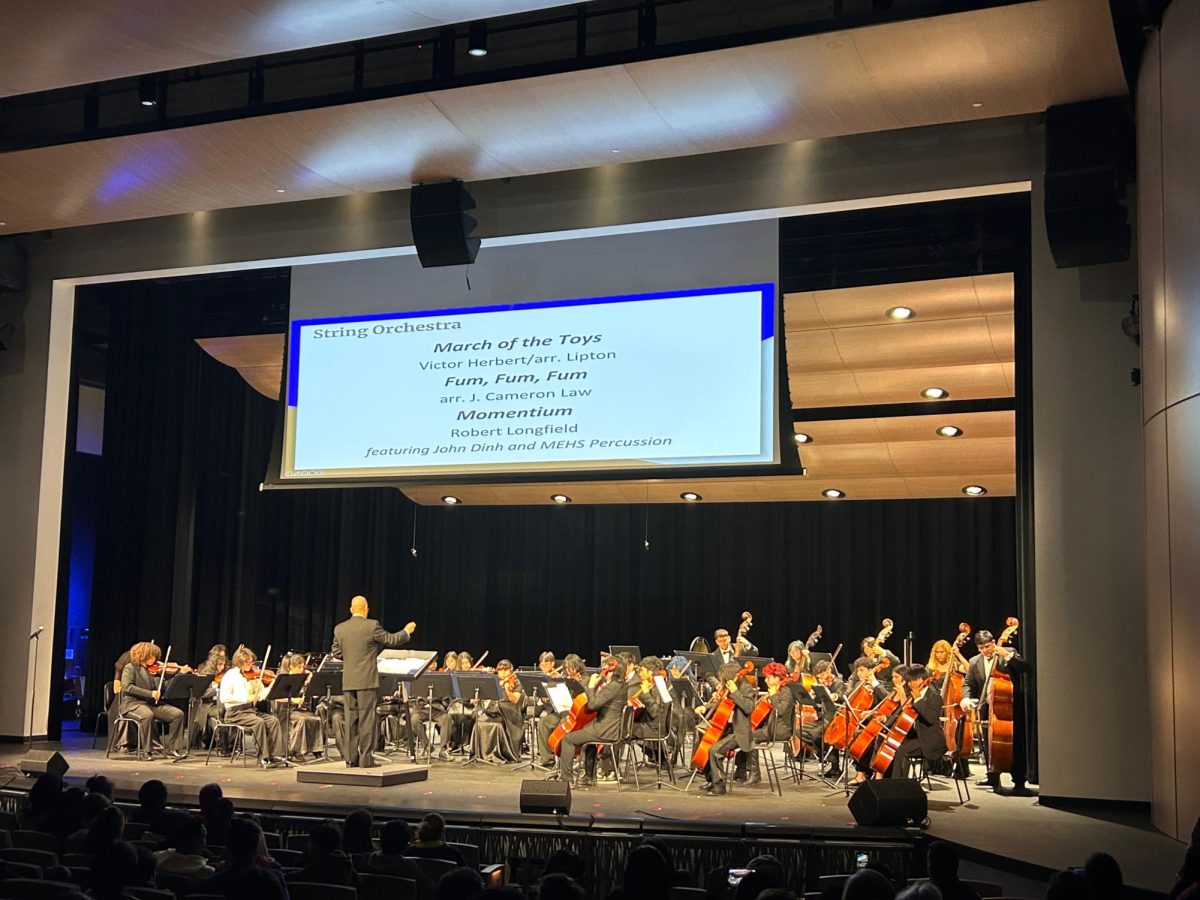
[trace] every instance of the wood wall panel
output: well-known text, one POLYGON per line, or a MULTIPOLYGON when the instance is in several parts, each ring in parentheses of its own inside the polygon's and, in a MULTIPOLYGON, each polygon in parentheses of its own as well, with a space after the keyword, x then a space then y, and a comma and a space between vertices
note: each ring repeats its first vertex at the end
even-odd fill
POLYGON ((1163 254, 1163 203, 1159 60, 1159 36, 1155 33, 1147 42, 1139 74, 1139 97, 1153 98, 1152 102, 1137 102, 1138 233, 1143 420, 1147 420, 1165 406, 1165 312, 1163 254))
POLYGON ((1172 26, 1164 30, 1161 45, 1161 90, 1176 95, 1161 106, 1164 247, 1166 406, 1200 392, 1200 267, 1200 217, 1197 213, 1197 198, 1200 194, 1200 118, 1195 111, 1200 95, 1200 53, 1196 52, 1200 37, 1200 3, 1172 3, 1172 26))
POLYGON ((1152 815, 1156 827, 1168 834, 1179 834, 1178 810, 1176 799, 1176 766, 1174 713, 1176 682, 1173 676, 1175 645, 1175 634, 1172 624, 1172 604, 1167 442, 1167 415, 1159 415, 1146 424, 1144 431, 1146 514, 1147 624, 1148 640, 1146 650, 1150 704, 1150 763, 1152 770, 1152 815))

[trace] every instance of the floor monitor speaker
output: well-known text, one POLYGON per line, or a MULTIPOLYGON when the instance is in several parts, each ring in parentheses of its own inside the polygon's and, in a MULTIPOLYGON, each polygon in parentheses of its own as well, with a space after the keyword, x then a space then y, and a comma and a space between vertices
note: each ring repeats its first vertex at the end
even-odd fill
POLYGON ((61 779, 69 768, 69 764, 60 752, 52 750, 32 749, 19 761, 18 768, 24 775, 35 776, 45 774, 51 774, 61 779))
POLYGON ((871 780, 862 783, 848 801, 848 806, 857 824, 866 826, 901 826, 921 823, 928 815, 927 797, 920 783, 914 779, 885 778, 881 780, 871 780))
POLYGON ((522 780, 520 792, 520 812, 525 813, 538 813, 566 815, 570 813, 571 801, 571 791, 569 783, 562 781, 522 780))

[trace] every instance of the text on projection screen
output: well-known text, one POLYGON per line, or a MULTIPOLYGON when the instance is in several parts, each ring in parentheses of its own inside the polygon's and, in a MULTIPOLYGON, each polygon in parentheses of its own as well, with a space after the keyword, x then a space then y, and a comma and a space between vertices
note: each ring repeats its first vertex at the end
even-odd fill
POLYGON ((283 478, 302 479, 639 469, 768 464, 778 460, 776 436, 775 285, 754 285, 480 307, 298 320, 291 322, 283 478))

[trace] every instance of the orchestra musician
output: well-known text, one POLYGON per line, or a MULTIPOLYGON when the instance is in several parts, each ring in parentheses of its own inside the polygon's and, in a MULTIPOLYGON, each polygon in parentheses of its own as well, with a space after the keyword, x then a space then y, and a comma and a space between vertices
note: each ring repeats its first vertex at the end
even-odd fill
MULTIPOLYGON (((449 760, 451 751, 469 745, 475 719, 472 700, 453 698, 448 701, 446 710, 437 720, 442 739, 442 745, 438 755, 438 759, 449 760)), ((464 651, 457 654, 457 671, 470 671, 474 666, 474 660, 468 652, 464 651)))
MULTIPOLYGON (((569 784, 574 776, 574 759, 579 747, 589 742, 617 741, 620 737, 620 724, 624 708, 628 700, 626 681, 626 663, 621 657, 617 657, 610 662, 611 668, 605 681, 605 674, 601 672, 592 673, 585 688, 586 696, 586 709, 597 714, 594 720, 581 728, 564 735, 560 746, 559 777, 569 784)), ((584 772, 579 784, 584 787, 595 785, 596 748, 593 744, 585 749, 584 772)))
MULTIPOLYGON (((778 662, 770 662, 761 669, 766 686, 766 697, 771 707, 771 714, 758 727, 752 730, 751 737, 753 743, 765 743, 778 740, 786 742, 791 736, 795 714, 795 695, 785 684, 788 674, 786 667, 778 662)), ((747 753, 740 749, 735 756, 735 768, 734 781, 753 785, 761 782, 758 753, 747 753)))
POLYGON ((347 766, 366 768, 377 766, 374 756, 377 718, 376 712, 379 677, 377 658, 381 650, 401 647, 407 643, 416 626, 414 622, 409 622, 398 632, 387 632, 376 620, 368 618, 369 608, 366 597, 357 594, 350 602, 350 617, 337 625, 334 630, 333 653, 343 660, 343 702, 345 706, 347 766))
POLYGON ((256 707, 259 700, 263 699, 264 689, 261 677, 246 677, 254 667, 255 653, 243 645, 234 653, 227 671, 223 674, 219 690, 219 702, 224 711, 224 722, 248 729, 255 743, 260 767, 267 768, 284 762, 282 732, 279 720, 273 715, 259 711, 256 707))
MULTIPOLYGON (((876 657, 862 656, 854 662, 854 675, 847 691, 850 695, 860 686, 865 685, 871 696, 871 708, 873 709, 890 696, 902 701, 904 697, 902 690, 902 679, 893 680, 893 688, 891 692, 876 678, 877 666, 876 657)), ((873 745, 860 759, 855 759, 854 763, 857 773, 853 783, 859 783, 868 779, 873 774, 870 765, 875 749, 873 745)), ((895 677, 902 667, 897 664, 887 668, 895 677)), ((871 717, 868 713, 863 722, 871 717)), ((846 757, 853 756, 847 752, 846 757)))
POLYGON ((719 659, 722 664, 736 661, 738 654, 728 630, 724 628, 718 628, 714 633, 714 640, 717 649, 713 652, 719 659))
POLYGON ((161 650, 152 642, 139 642, 130 648, 128 662, 123 666, 119 681, 121 686, 119 708, 120 714, 138 720, 139 752, 147 758, 152 758, 153 723, 157 721, 165 724, 167 729, 163 742, 164 748, 173 759, 184 758, 184 713, 175 706, 161 703, 160 688, 161 680, 151 675, 149 669, 159 658, 161 650))
POLYGON ((897 667, 902 663, 898 656, 878 642, 877 636, 867 636, 860 643, 860 655, 872 660, 872 666, 878 666, 884 658, 888 659, 890 666, 897 667))
POLYGON ((947 640, 942 639, 935 642, 932 646, 926 668, 933 679, 932 685, 940 691, 945 675, 949 672, 967 673, 969 666, 968 662, 957 648, 947 640))
POLYGON ((811 672, 810 665, 810 655, 804 641, 794 640, 789 645, 787 651, 788 658, 786 664, 787 674, 796 679, 802 674, 811 672))
MULTIPOLYGON (((999 647, 993 634, 987 630, 978 630, 974 636, 978 652, 969 662, 963 688, 962 709, 967 712, 976 712, 981 723, 988 722, 991 677, 994 672, 1002 672, 1011 676, 1015 693, 1020 685, 1020 676, 1032 671, 1032 667, 1012 647, 999 647)), ((1024 709, 1018 697, 1014 697, 1014 712, 1011 775, 1014 785, 1012 793, 1016 795, 1026 795, 1026 760, 1024 734, 1024 709)), ((1000 774, 994 770, 989 759, 987 776, 976 784, 981 787, 990 787, 994 791, 1000 786, 1000 774)), ((983 742, 986 754, 987 740, 983 742)))
POLYGON ((205 745, 218 719, 218 705, 219 677, 227 667, 227 648, 222 644, 215 644, 209 651, 205 659, 196 669, 197 674, 213 678, 201 696, 195 700, 192 712, 191 733, 189 737, 189 746, 205 745))
MULTIPOLYGON (((548 707, 539 717, 536 725, 537 749, 540 765, 545 768, 553 768, 556 764, 555 758, 549 747, 550 735, 565 716, 548 707)), ((583 684, 585 664, 581 657, 573 653, 567 655, 563 661, 563 679, 577 682, 581 688, 583 684)))
MULTIPOLYGON (((317 701, 314 711, 321 722, 323 732, 327 737, 332 736, 335 746, 343 760, 349 758, 346 743, 345 709, 341 694, 332 694, 317 701)), ((324 658, 318 666, 318 671, 336 672, 342 668, 342 661, 333 656, 332 652, 324 658)))
MULTIPOLYGON (((846 687, 842 679, 836 675, 832 661, 823 658, 813 666, 813 675, 817 682, 807 694, 800 697, 800 702, 815 706, 817 714, 816 720, 802 724, 797 735, 803 742, 815 748, 820 759, 824 759, 828 753, 822 742, 825 730, 833 720, 846 695, 846 687)), ((837 778, 841 773, 839 755, 835 752, 828 754, 827 767, 823 774, 827 778, 837 778)))
POLYGON ((931 685, 931 676, 926 667, 916 664, 905 668, 903 679, 908 703, 918 716, 904 738, 887 775, 893 778, 908 778, 912 760, 922 757, 925 761, 926 771, 933 772, 941 766, 948 750, 941 719, 942 711, 940 694, 931 685))
MULTIPOLYGON (((310 753, 316 756, 324 756, 324 741, 321 721, 318 715, 305 709, 305 696, 301 694, 290 699, 291 712, 286 708, 290 705, 288 698, 275 698, 274 703, 275 711, 282 727, 289 728, 288 747, 289 757, 301 758, 310 753)), ((279 667, 279 674, 304 674, 306 670, 305 656, 290 652, 281 659, 279 667)))
MULTIPOLYGON (((667 716, 668 710, 662 699, 654 679, 660 675, 663 665, 661 660, 654 656, 646 656, 636 668, 637 680, 630 692, 630 697, 635 699, 640 708, 636 708, 632 729, 633 738, 639 739, 656 740, 667 736, 671 731, 667 716)), ((672 748, 667 749, 670 756, 672 748)))
POLYGON ((732 750, 750 751, 753 746, 750 723, 750 716, 757 702, 757 693, 750 683, 740 680, 741 666, 735 662, 721 664, 718 673, 719 688, 705 707, 695 710, 706 720, 715 712, 721 701, 727 697, 732 699, 734 709, 724 735, 711 746, 706 773, 706 788, 712 796, 725 795, 725 780, 726 755, 732 750))
POLYGON ((538 669, 541 674, 549 676, 556 676, 557 672, 556 655, 551 651, 544 651, 539 655, 538 662, 538 669))
POLYGON ((495 674, 499 680, 502 697, 499 701, 486 700, 482 702, 471 740, 471 758, 498 763, 519 761, 524 727, 523 711, 526 700, 526 696, 516 676, 512 662, 502 658, 495 667, 495 674))

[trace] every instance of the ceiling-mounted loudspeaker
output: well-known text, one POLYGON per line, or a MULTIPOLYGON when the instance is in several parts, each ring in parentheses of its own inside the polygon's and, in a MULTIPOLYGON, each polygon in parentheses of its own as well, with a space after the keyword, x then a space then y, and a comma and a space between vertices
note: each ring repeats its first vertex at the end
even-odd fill
POLYGON ((0 292, 19 292, 25 289, 27 273, 27 260, 24 252, 12 239, 0 239, 0 292))
POLYGON ((466 212, 475 208, 476 204, 462 181, 455 181, 414 186, 411 190, 410 217, 413 236, 421 266, 427 268, 470 264, 474 262, 480 246, 480 238, 471 236, 477 221, 466 212))
POLYGON ((1049 245, 1057 266, 1063 268, 1124 261, 1130 257, 1131 235, 1125 185, 1133 176, 1133 125, 1118 101, 1106 99, 1050 107, 1046 115, 1046 163, 1044 187, 1044 214, 1049 245))

